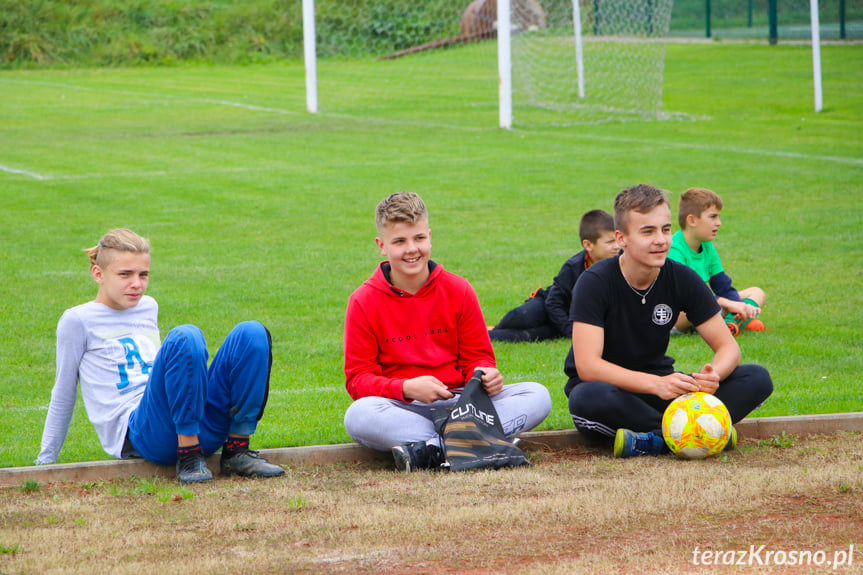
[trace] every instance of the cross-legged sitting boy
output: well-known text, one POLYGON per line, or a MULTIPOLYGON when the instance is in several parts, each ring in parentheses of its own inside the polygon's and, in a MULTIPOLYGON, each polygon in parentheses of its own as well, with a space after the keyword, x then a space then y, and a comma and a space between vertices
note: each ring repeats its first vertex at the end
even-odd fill
MULTIPOLYGON (((772 381, 766 369, 759 365, 740 365, 740 347, 725 325, 718 305, 708 287, 692 269, 666 257, 671 244, 671 213, 666 193, 652 186, 642 184, 624 190, 617 196, 614 207, 615 235, 622 254, 595 264, 582 275, 575 287, 571 310, 573 325, 573 345, 565 362, 565 371, 569 379, 565 388, 573 421, 579 431, 589 436, 614 438, 614 456, 657 455, 667 452, 661 429, 662 414, 674 398, 689 392, 700 391, 713 394, 727 406, 734 424, 760 405, 772 392, 772 381), (675 372, 673 358, 667 355, 671 329, 681 312, 685 312, 713 353, 713 358, 696 373, 675 372)), ((732 431, 729 448, 736 443, 736 431, 732 431)))
POLYGON ((521 305, 505 314, 498 324, 488 332, 491 340, 516 342, 529 341, 539 341, 557 338, 571 338, 572 324, 569 320, 569 312, 573 287, 581 274, 593 264, 616 254, 618 250, 614 236, 613 217, 608 213, 599 209, 586 212, 580 220, 579 235, 583 249, 566 261, 549 287, 535 292, 521 305))
POLYGON ((346 388, 354 401, 345 413, 344 422, 347 432, 358 443, 373 450, 392 451, 397 468, 403 471, 436 468, 442 463, 440 437, 435 430, 432 409, 453 407, 457 400, 456 395, 477 368, 483 369, 482 383, 494 403, 506 436, 511 438, 540 424, 552 409, 550 395, 543 385, 531 382, 503 385, 503 377, 496 367, 494 354, 476 294, 469 283, 430 259, 431 233, 427 211, 422 199, 415 193, 400 192, 391 195, 380 202, 376 208, 377 246, 385 260, 349 298, 345 324, 345 364, 346 388))
POLYGON ((213 480, 204 458, 221 448, 220 473, 252 477, 272 477, 284 474, 284 469, 265 460, 249 447, 250 436, 254 433, 267 400, 272 359, 270 333, 261 323, 249 321, 238 324, 229 334, 208 368, 208 350, 201 330, 189 324, 173 328, 160 345, 157 301, 145 294, 149 282, 150 246, 146 239, 127 229, 115 229, 105 234, 96 246, 87 250, 92 277, 99 286, 95 300, 66 310, 58 323, 56 375, 36 464, 55 463, 64 443, 72 417, 79 383, 87 415, 95 428, 103 449, 112 457, 125 458, 139 456, 159 465, 175 465, 180 483, 195 483, 213 480))
MULTIPOLYGON (((741 328, 762 332, 764 325, 758 317, 765 303, 765 292, 758 287, 751 287, 738 291, 733 287, 731 279, 724 271, 713 242, 721 225, 720 213, 723 206, 721 198, 713 191, 701 188, 690 188, 680 197, 678 213, 679 230, 673 235, 671 249, 668 257, 694 269, 703 280, 709 284, 715 295, 729 329, 736 335, 741 328)), ((693 325, 683 312, 678 319, 675 328, 683 334, 693 325)))

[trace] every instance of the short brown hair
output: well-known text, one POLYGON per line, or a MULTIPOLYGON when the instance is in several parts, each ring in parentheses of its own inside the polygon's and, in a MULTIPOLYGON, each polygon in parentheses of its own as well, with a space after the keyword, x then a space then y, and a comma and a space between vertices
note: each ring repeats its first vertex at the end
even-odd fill
POLYGON ((149 241, 131 230, 123 228, 119 228, 110 231, 103 236, 96 246, 83 250, 89 257, 91 267, 97 265, 103 268, 110 264, 114 257, 114 251, 123 251, 139 253, 150 253, 150 247, 149 241))
POLYGON ((630 212, 635 211, 644 214, 663 204, 669 205, 669 200, 666 192, 648 184, 640 184, 622 190, 617 196, 614 203, 614 219, 615 229, 626 233, 630 212))
POLYGON ((712 206, 716 206, 717 210, 721 210, 723 206, 722 201, 718 194, 710 190, 702 188, 690 188, 680 196, 678 212, 678 222, 681 229, 685 229, 687 217, 692 214, 697 217, 712 206))
POLYGON ((403 222, 413 224, 423 219, 428 219, 428 213, 425 204, 418 194, 411 192, 398 192, 390 195, 379 203, 376 208, 375 217, 376 225, 379 230, 392 223, 399 222, 403 222))
POLYGON ((581 218, 579 228, 579 235, 581 241, 587 240, 594 244, 604 232, 614 232, 614 221, 612 215, 605 211, 600 209, 587 211, 581 218))

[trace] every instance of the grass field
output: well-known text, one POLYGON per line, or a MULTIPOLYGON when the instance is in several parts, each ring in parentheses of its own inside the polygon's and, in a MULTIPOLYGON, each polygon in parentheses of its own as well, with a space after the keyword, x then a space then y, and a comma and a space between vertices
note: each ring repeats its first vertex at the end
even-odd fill
MULTIPOLYGON (((82 250, 112 227, 129 226, 152 240, 154 257, 149 291, 160 303, 162 333, 183 322, 200 325, 214 350, 235 322, 257 317, 273 331, 276 355, 270 401, 254 446, 269 447, 347 442, 341 417, 350 400, 342 376, 342 326, 346 299, 378 263, 372 212, 379 199, 396 190, 417 191, 429 204, 434 241, 433 258, 473 282, 490 324, 537 287, 549 284, 562 262, 578 249, 577 222, 582 212, 597 207, 609 209, 619 189, 643 181, 679 193, 691 185, 715 189, 726 202, 717 247, 736 286, 760 285, 769 295, 763 318, 770 331, 740 337, 744 361, 764 364, 773 374, 776 391, 755 416, 860 411, 863 326, 863 45, 822 46, 825 111, 813 113, 810 48, 751 44, 681 44, 667 47, 663 108, 675 121, 553 126, 550 112, 516 109, 514 131, 497 130, 496 74, 459 50, 399 61, 322 63, 319 69, 322 114, 306 115, 301 64, 290 63, 261 66, 17 71, 0 72, 0 237, 2 241, 0 288, 0 466, 28 465, 36 456, 53 379, 54 331, 62 310, 95 297, 82 250)), ((555 406, 543 429, 571 428, 563 390, 566 341, 495 346, 506 381, 536 380, 549 387, 555 406)), ((106 458, 79 402, 61 462, 106 458)), ((710 357, 698 338, 680 337, 671 342, 680 369, 696 369, 710 357)))

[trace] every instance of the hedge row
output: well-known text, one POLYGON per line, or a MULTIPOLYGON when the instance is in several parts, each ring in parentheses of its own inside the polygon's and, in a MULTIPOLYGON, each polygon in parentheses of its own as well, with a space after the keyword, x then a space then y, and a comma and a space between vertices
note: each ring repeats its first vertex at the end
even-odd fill
MULTIPOLYGON (((303 49, 302 0, 0 0, 0 68, 51 66, 106 66, 152 64, 170 64, 182 61, 242 64, 262 61, 301 58, 303 49)), ((447 0, 316 0, 320 56, 383 54, 442 37, 458 34, 459 2, 447 0)))

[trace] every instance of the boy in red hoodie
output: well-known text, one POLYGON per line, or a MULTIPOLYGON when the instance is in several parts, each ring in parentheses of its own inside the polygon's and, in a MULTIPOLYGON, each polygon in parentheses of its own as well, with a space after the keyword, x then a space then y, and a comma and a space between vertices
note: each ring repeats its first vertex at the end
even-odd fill
POLYGON ((355 401, 345 413, 345 427, 350 436, 360 444, 375 450, 392 450, 397 469, 405 471, 438 467, 442 461, 439 436, 434 429, 433 409, 453 407, 457 400, 456 395, 477 368, 484 371, 482 382, 495 405, 507 438, 532 429, 544 420, 551 408, 550 394, 542 384, 531 382, 503 385, 503 377, 496 367, 494 354, 476 294, 467 280, 445 270, 430 259, 431 235, 426 207, 418 194, 402 192, 386 197, 376 208, 377 246, 386 259, 350 297, 347 308, 345 326, 345 362, 346 388, 355 401))

